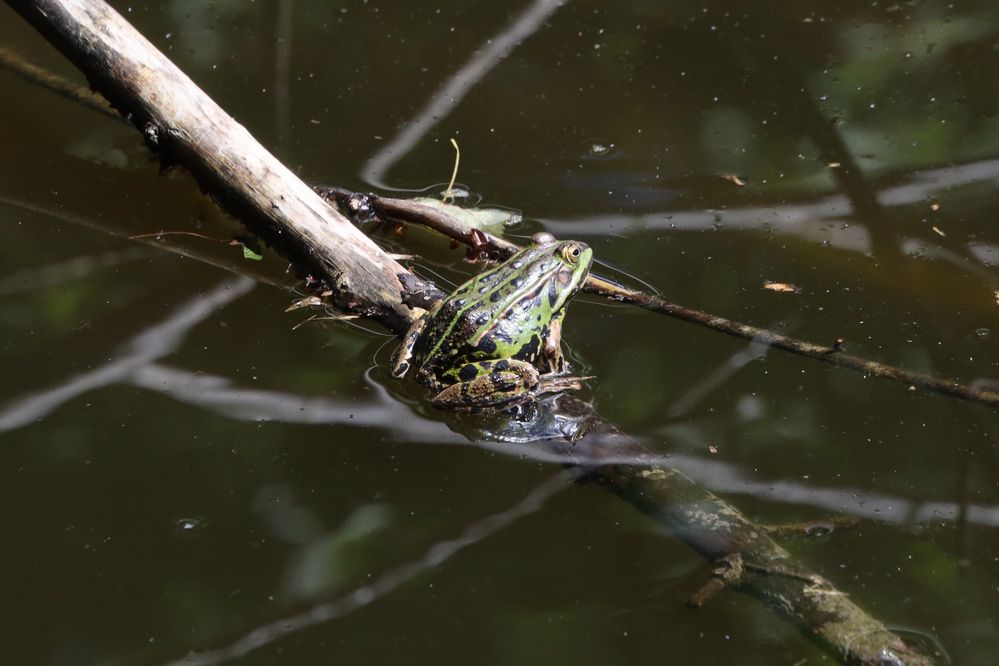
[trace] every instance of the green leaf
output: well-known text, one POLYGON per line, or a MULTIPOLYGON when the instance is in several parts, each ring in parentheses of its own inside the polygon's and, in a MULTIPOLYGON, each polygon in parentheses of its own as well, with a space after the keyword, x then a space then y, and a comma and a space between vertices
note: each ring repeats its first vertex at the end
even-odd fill
POLYGON ((258 261, 262 260, 262 255, 257 253, 245 245, 243 245, 243 255, 245 259, 253 260, 258 261))

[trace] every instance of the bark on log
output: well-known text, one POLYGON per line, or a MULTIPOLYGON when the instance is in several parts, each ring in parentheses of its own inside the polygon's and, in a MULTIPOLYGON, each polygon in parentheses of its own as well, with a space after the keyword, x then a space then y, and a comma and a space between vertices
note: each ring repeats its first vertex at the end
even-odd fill
POLYGON ((410 274, 284 166, 157 49, 106 3, 94 0, 8 0, 8 4, 30 22, 86 74, 92 86, 142 132, 148 144, 170 162, 180 163, 191 171, 206 190, 216 196, 222 205, 295 260, 303 268, 319 272, 334 290, 338 304, 348 310, 373 318, 398 331, 410 320, 410 310, 402 304, 403 279, 413 280, 410 274))

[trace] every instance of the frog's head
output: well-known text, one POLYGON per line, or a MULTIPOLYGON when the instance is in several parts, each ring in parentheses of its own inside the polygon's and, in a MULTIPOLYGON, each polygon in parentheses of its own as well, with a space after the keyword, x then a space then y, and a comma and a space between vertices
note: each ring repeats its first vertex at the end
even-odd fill
POLYGON ((550 254, 558 263, 558 268, 553 275, 549 295, 552 313, 558 313, 582 286, 590 270, 593 259, 593 252, 585 243, 570 240, 550 243, 544 247, 550 250, 550 254))

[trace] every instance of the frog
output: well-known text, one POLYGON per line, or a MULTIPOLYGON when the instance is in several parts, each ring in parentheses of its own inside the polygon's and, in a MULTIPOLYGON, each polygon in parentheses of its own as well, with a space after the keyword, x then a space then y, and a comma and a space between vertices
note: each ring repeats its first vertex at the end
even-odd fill
POLYGON ((593 263, 593 250, 584 243, 572 240, 558 241, 548 233, 538 233, 532 239, 532 243, 489 270, 476 275, 415 319, 392 358, 391 375, 401 379, 412 369, 416 380, 434 392, 429 401, 433 407, 458 411, 480 411, 510 409, 543 395, 578 389, 588 377, 572 376, 562 350, 562 329, 567 305, 581 288, 593 263))

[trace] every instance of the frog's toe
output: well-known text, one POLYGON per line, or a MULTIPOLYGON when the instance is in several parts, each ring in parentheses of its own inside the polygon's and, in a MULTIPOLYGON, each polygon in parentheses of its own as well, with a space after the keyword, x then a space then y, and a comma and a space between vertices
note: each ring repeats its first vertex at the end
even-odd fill
POLYGON ((540 377, 540 382, 536 392, 538 394, 546 394, 572 390, 578 390, 582 388, 585 381, 596 378, 592 376, 547 375, 546 375, 540 377))

